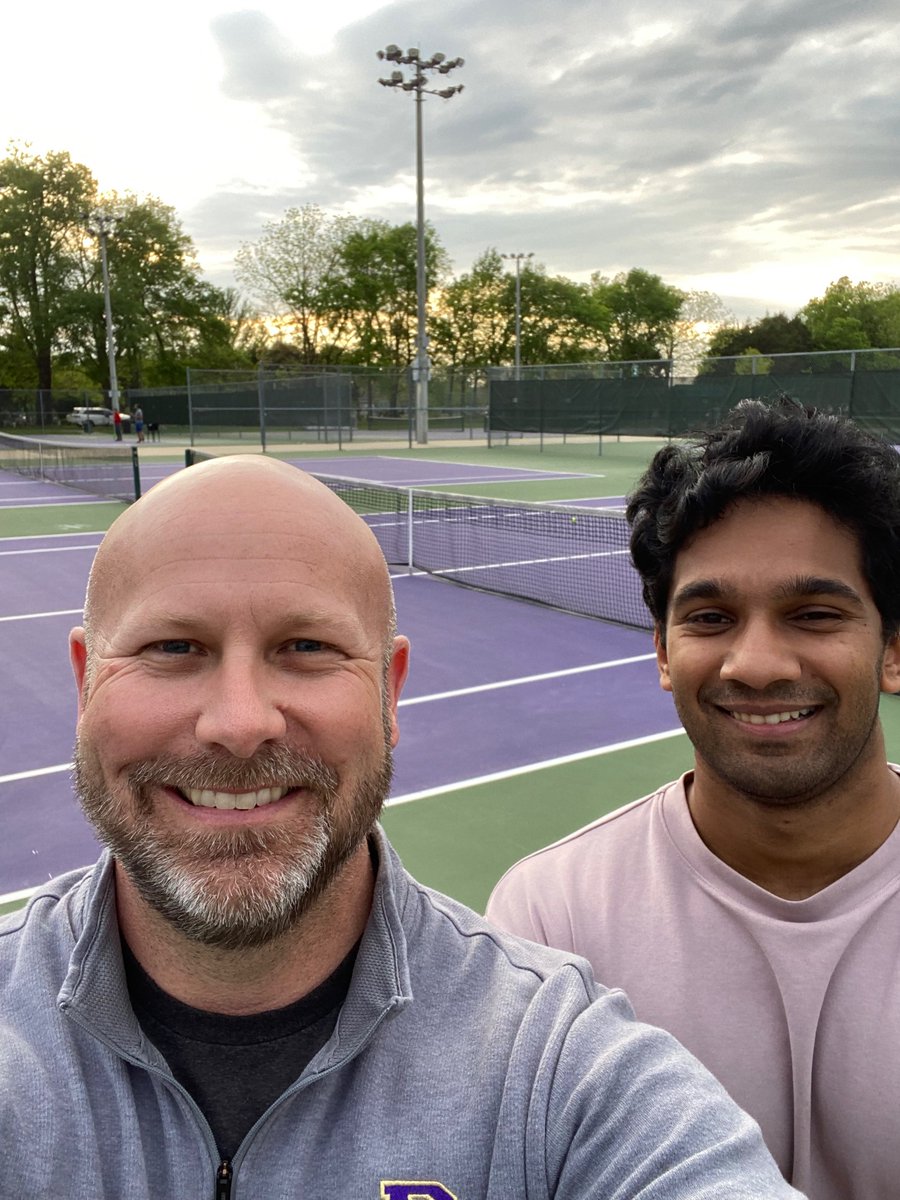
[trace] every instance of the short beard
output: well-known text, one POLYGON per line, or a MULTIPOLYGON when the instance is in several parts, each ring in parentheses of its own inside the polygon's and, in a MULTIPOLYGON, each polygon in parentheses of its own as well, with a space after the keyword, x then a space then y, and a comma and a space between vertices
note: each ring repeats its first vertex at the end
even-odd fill
POLYGON ((393 752, 387 738, 377 765, 362 778, 353 796, 341 798, 338 775, 318 759, 282 745, 265 747, 251 761, 200 753, 184 758, 168 755, 136 763, 128 773, 128 797, 113 797, 107 788, 96 753, 79 738, 75 748, 75 784, 84 813, 135 886, 142 899, 186 937, 207 946, 232 951, 260 947, 292 930, 321 896, 369 834, 390 791, 393 752), (282 785, 306 790, 302 829, 284 825, 171 834, 154 822, 151 787, 252 791, 282 785), (339 799, 346 815, 336 819, 339 799))

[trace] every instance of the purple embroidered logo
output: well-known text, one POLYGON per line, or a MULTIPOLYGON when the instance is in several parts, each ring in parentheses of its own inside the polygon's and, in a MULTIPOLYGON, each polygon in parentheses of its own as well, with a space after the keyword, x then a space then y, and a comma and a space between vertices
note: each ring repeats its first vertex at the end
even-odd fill
POLYGON ((439 1183, 426 1181, 381 1181, 381 1189, 380 1200, 458 1200, 455 1196, 439 1183))

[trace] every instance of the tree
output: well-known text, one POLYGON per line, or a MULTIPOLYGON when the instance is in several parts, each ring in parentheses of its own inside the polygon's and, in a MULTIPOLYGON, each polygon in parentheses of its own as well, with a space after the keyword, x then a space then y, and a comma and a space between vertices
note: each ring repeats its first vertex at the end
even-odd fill
MULTIPOLYGON (((96 202, 94 209, 114 219, 107 241, 111 301, 119 381, 126 389, 182 382, 186 365, 223 367, 249 364, 249 355, 236 347, 236 306, 241 302, 201 278, 191 239, 184 233, 172 207, 151 196, 141 200, 131 194, 111 194, 96 202)), ((67 337, 67 361, 82 361, 99 385, 109 386, 102 279, 96 239, 83 233, 78 266, 79 288, 71 293, 60 314, 67 337)))
POLYGON ((784 312, 765 316, 756 322, 746 322, 741 326, 725 326, 715 333, 710 342, 707 359, 703 369, 705 373, 734 374, 737 370, 737 363, 733 361, 714 362, 716 358, 734 360, 749 353, 769 355, 807 353, 814 349, 813 341, 808 328, 799 315, 789 319, 784 312))
MULTIPOLYGON (((513 364, 515 356, 515 273, 504 266, 502 256, 492 247, 476 260, 471 271, 452 281, 442 292, 440 305, 432 327, 435 347, 443 361, 453 364, 482 365, 513 364)), ((526 364, 581 361, 602 356, 610 314, 586 286, 562 276, 548 276, 543 265, 526 262, 520 266, 521 361, 526 364)))
POLYGON ((522 275, 522 360, 531 363, 562 363, 595 360, 603 357, 613 316, 604 300, 585 284, 575 282, 564 276, 548 276, 541 265, 530 266, 522 275))
POLYGON ((674 362, 673 372, 677 376, 696 375, 702 361, 708 354, 712 339, 721 328, 734 325, 734 315, 717 295, 708 291, 690 290, 682 292, 682 302, 677 319, 671 329, 671 336, 665 355, 674 362))
POLYGON ((606 334, 608 359, 615 361, 653 360, 663 358, 673 338, 673 331, 679 316, 683 297, 680 290, 664 283, 660 277, 640 268, 633 268, 626 273, 620 273, 610 280, 596 272, 591 276, 591 292, 596 302, 607 309, 611 318, 606 334))
POLYGON ((20 147, 12 147, 7 158, 0 163, 0 329, 6 345, 24 347, 34 365, 38 388, 51 389, 54 353, 62 345, 62 332, 71 306, 72 290, 76 283, 84 210, 94 202, 97 186, 88 168, 73 162, 67 153, 51 152, 39 157, 20 147))
POLYGON ((846 275, 829 285, 822 297, 810 300, 798 315, 808 329, 811 340, 817 350, 848 350, 874 348, 895 348, 900 346, 900 291, 895 286, 875 284, 864 281, 854 285, 846 275))
MULTIPOLYGON (((337 273, 333 291, 334 302, 347 342, 349 355, 355 361, 381 367, 398 368, 407 366, 415 356, 417 309, 417 231, 414 224, 392 225, 382 220, 364 219, 344 237, 339 247, 337 273)), ((433 229, 425 226, 425 264, 426 286, 430 292, 446 275, 449 268, 448 257, 433 229)))
POLYGON ((512 356, 515 332, 514 300, 515 280, 505 269, 502 257, 496 249, 489 248, 475 260, 470 271, 452 280, 441 292, 436 313, 430 322, 431 342, 435 359, 452 366, 464 365, 473 366, 495 365, 509 361, 512 356))
POLYGON ((281 220, 264 224, 262 237, 256 245, 244 243, 235 257, 235 272, 239 282, 273 315, 288 315, 301 353, 300 361, 308 364, 337 362, 343 355, 344 314, 335 302, 335 281, 342 268, 341 255, 347 239, 360 225, 354 217, 328 215, 314 204, 288 209, 281 220))

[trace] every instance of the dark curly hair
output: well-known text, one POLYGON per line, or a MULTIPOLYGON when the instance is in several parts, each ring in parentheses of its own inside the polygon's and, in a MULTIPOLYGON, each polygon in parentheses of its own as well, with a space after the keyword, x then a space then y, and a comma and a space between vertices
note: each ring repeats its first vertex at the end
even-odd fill
POLYGON ((773 402, 742 400, 720 426, 684 444, 671 444, 657 453, 629 499, 626 513, 631 526, 631 556, 642 579, 644 599, 659 628, 663 632, 677 553, 688 539, 720 518, 730 505, 746 497, 787 497, 815 503, 858 537, 864 573, 879 611, 886 640, 900 630, 900 455, 890 444, 868 433, 847 418, 805 408, 786 396, 773 402))

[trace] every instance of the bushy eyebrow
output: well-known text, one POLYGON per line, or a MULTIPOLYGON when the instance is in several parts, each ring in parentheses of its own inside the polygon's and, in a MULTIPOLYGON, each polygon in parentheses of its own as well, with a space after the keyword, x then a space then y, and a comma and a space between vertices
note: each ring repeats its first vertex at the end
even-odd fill
MULTIPOLYGON (((829 596, 842 599, 860 607, 864 606, 864 599, 853 587, 841 580, 824 576, 807 576, 791 577, 778 586, 774 594, 776 599, 787 600, 829 596)), ((697 580, 685 585, 672 598, 672 608, 694 601, 721 601, 731 599, 739 594, 738 589, 721 579, 710 578, 697 580)))

